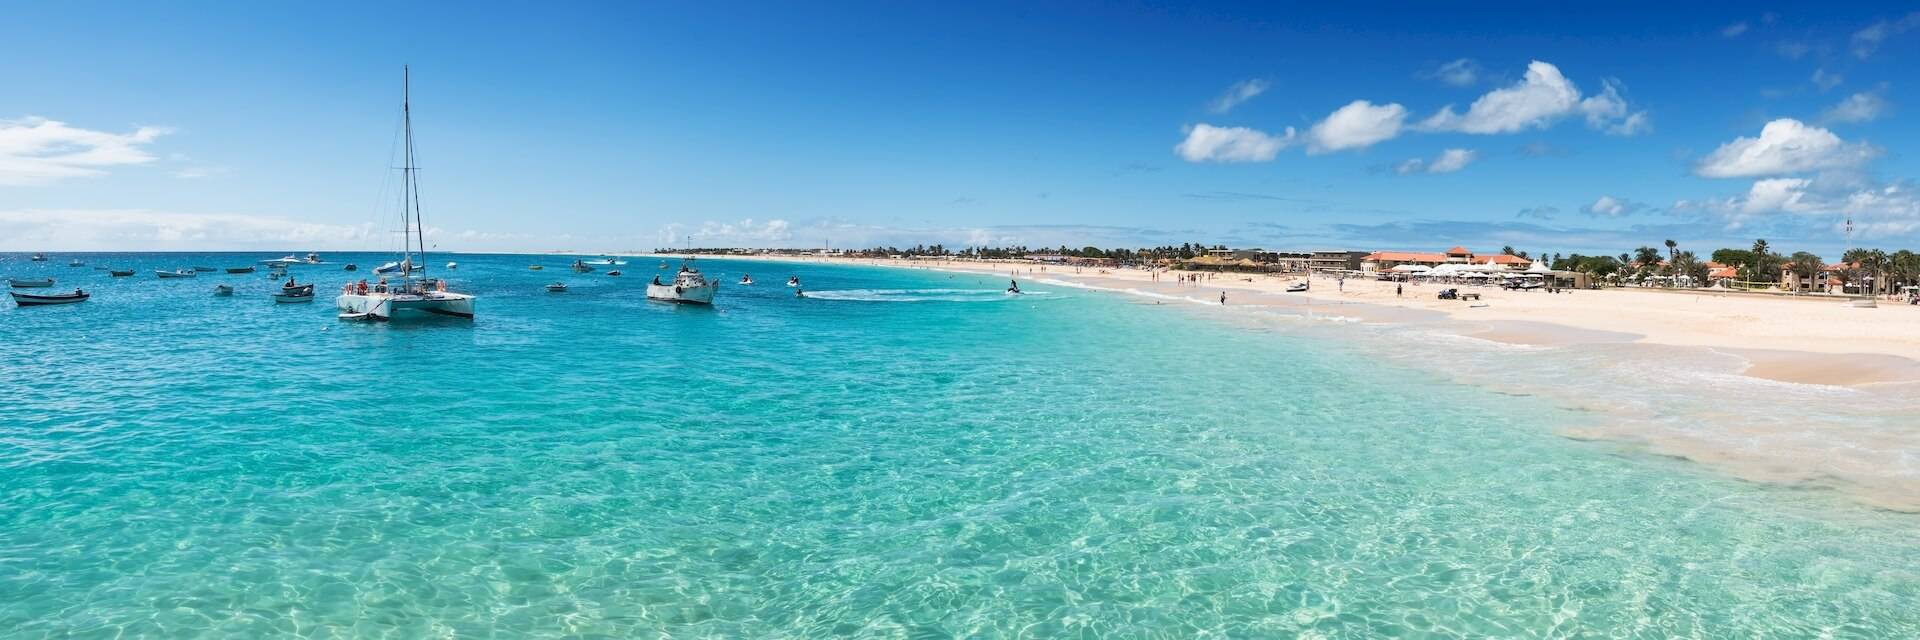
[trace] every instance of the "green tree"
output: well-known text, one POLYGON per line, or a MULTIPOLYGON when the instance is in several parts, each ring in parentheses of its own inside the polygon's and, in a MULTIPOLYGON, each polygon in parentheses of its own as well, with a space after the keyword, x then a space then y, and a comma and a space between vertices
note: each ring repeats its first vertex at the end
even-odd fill
POLYGON ((1664 245, 1668 250, 1670 261, 1674 259, 1677 246, 1677 242, 1671 239, 1667 239, 1664 241, 1664 245))
POLYGON ((1798 283, 1798 291, 1810 290, 1814 285, 1814 281, 1824 269, 1824 263, 1818 255, 1804 251, 1794 253, 1789 257, 1787 267, 1795 276, 1798 283))

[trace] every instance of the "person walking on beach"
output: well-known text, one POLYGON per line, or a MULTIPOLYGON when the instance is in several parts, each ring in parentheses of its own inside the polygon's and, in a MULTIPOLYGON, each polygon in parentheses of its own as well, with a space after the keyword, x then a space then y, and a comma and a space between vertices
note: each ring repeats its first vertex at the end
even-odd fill
POLYGON ((1397 283, 1396 286, 1396 297, 1401 297, 1403 293, 1403 284, 1397 283))
POLYGON ((1227 295, 1225 291, 1222 291, 1220 297, 1220 303, 1223 307, 1227 302, 1227 295))

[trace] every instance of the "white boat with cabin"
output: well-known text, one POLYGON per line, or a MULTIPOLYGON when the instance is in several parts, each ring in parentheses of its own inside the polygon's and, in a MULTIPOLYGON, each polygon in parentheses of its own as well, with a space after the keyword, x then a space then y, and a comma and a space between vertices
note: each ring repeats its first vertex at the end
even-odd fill
POLYGON ((698 270, 687 264, 683 264, 671 283, 663 282, 657 274, 653 281, 648 285, 646 294, 649 299, 670 302, 692 304, 711 304, 720 284, 717 280, 707 280, 698 270))

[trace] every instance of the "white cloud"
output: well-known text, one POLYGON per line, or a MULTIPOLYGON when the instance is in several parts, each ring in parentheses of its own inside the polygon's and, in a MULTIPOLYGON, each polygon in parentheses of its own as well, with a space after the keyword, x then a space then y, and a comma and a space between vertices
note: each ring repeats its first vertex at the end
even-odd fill
POLYGON ((1792 41, 1783 41, 1776 44, 1776 52, 1783 57, 1792 60, 1797 60, 1807 55, 1811 50, 1811 46, 1804 42, 1792 41))
POLYGON ((228 170, 224 167, 202 166, 191 166, 175 170, 169 173, 173 177, 183 179, 197 179, 226 174, 228 170))
POLYGON ((1522 80, 1515 84, 1488 92, 1475 100, 1464 114, 1456 113, 1450 104, 1417 125, 1420 130, 1488 134, 1513 133, 1531 129, 1545 128, 1576 111, 1586 116, 1589 126, 1599 130, 1628 134, 1644 128, 1647 118, 1642 114, 1635 118, 1619 94, 1617 83, 1608 80, 1602 93, 1583 101, 1579 90, 1551 63, 1531 61, 1522 80))
POLYGON ((1421 75, 1424 77, 1438 80, 1445 84, 1458 87, 1471 86, 1478 81, 1481 70, 1478 64, 1470 58, 1461 58, 1440 65, 1434 69, 1421 75))
POLYGON ((1251 79, 1236 83, 1228 88, 1225 92, 1211 103, 1209 110, 1216 114, 1225 114, 1237 106, 1265 92, 1271 84, 1263 79, 1251 79))
POLYGON ((1885 113, 1890 107, 1879 89, 1871 92, 1862 92, 1854 94, 1822 112, 1822 122, 1859 123, 1875 120, 1885 113))
POLYGON ((735 222, 725 222, 707 221, 691 231, 681 225, 669 225, 667 237, 662 238, 670 245, 677 245, 690 236, 695 245, 716 246, 775 246, 793 238, 790 224, 785 219, 771 219, 760 223, 750 218, 735 222))
POLYGON ((1593 203, 1582 208, 1582 211, 1590 215, 1606 217, 1618 217, 1638 213, 1649 209, 1647 205, 1622 198, 1618 198, 1608 195, 1603 195, 1593 203))
POLYGON ((1401 175, 1420 174, 1442 174, 1456 172, 1464 168, 1477 157, 1477 153, 1470 149, 1445 149, 1440 155, 1430 162, 1419 158, 1409 159, 1396 165, 1395 172, 1401 175))
POLYGON ((1852 222, 1855 234, 1861 238, 1908 234, 1920 230, 1920 200, 1909 185, 1897 184, 1835 190, 1822 187, 1817 181, 1801 178, 1772 178, 1755 181, 1745 195, 1699 201, 1681 201, 1675 204, 1676 210, 1706 213, 1722 219, 1729 229, 1737 229, 1756 218, 1773 215, 1793 215, 1807 217, 1829 217, 1836 232, 1848 221, 1852 222))
POLYGON ((1854 33, 1851 39, 1852 52, 1861 59, 1865 59, 1873 53, 1889 38, 1920 26, 1920 12, 1913 12, 1897 20, 1882 19, 1854 33))
POLYGON ((1737 37, 1745 33, 1750 29, 1749 24, 1743 21, 1728 25, 1721 30, 1722 37, 1731 38, 1737 37))
POLYGON ((1276 136, 1246 127, 1218 127, 1202 123, 1187 127, 1187 138, 1173 148, 1178 156, 1190 162, 1270 162, 1280 150, 1292 145, 1296 135, 1294 128, 1288 127, 1282 135, 1276 136))
POLYGON ((1356 100, 1333 112, 1307 132, 1308 152, 1314 154, 1366 147, 1397 136, 1403 128, 1407 113, 1406 107, 1395 103, 1375 105, 1365 100, 1356 100))
POLYGON ((1810 126, 1792 118, 1782 118, 1767 123, 1757 138, 1740 137, 1721 146, 1701 160, 1695 167, 1695 174, 1715 178, 1776 176, 1786 174, 1856 168, 1877 156, 1880 150, 1865 143, 1847 143, 1827 129, 1810 126))
POLYGON ((1836 87, 1844 82, 1844 77, 1838 74, 1830 73, 1823 68, 1818 68, 1812 75, 1810 79, 1823 93, 1836 87))
POLYGON ((148 163, 156 159, 142 147, 172 130, 162 127, 140 127, 131 133, 118 134, 72 127, 62 122, 30 116, 16 120, 0 120, 0 185, 20 186, 49 184, 63 179, 104 175, 107 167, 148 163))
POLYGON ((355 226, 302 222, 266 216, 231 214, 197 214, 134 209, 94 210, 31 209, 0 211, 0 250, 40 250, 52 247, 74 250, 112 251, 117 250, 191 250, 269 248, 279 250, 302 249, 331 250, 380 248, 374 242, 385 239, 385 234, 375 234, 372 224, 355 226))

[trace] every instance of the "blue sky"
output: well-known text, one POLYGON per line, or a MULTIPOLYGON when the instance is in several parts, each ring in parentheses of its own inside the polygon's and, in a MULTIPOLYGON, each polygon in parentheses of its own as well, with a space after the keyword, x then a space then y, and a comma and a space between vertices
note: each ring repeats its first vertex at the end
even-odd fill
POLYGON ((441 250, 638 250, 673 243, 792 246, 942 243, 1142 245, 1199 241, 1274 248, 1498 248, 1616 253, 1669 238, 1704 251, 1767 237, 1777 248, 1836 254, 1846 243, 1839 224, 1852 216, 1860 245, 1920 246, 1912 75, 1899 70, 1920 61, 1920 6, 1834 3, 1743 7, 1666 4, 1330 7, 1044 3, 683 3, 591 4, 40 3, 11 5, 0 32, 12 63, 0 66, 0 249, 385 249, 395 213, 385 196, 402 63, 412 65, 426 217, 441 250))

